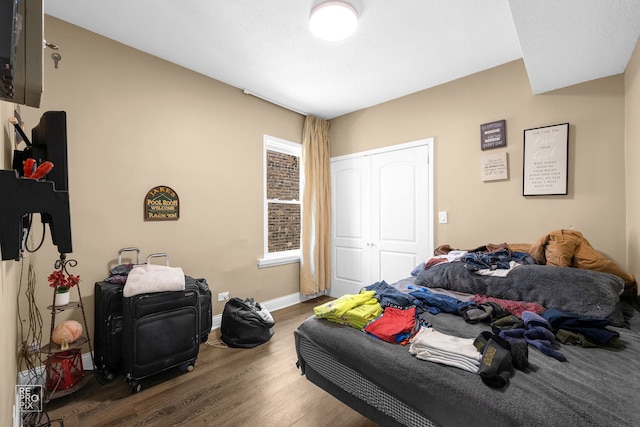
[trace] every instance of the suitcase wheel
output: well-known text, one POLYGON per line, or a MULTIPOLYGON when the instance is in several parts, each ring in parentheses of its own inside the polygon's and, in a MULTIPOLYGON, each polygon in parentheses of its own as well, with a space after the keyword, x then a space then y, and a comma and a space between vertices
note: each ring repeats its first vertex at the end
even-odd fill
POLYGON ((99 384, 105 385, 108 384, 112 382, 114 378, 114 374, 108 370, 106 369, 102 369, 97 372, 96 378, 99 384))
POLYGON ((188 364, 186 369, 188 373, 189 372, 192 372, 194 369, 194 364, 190 364, 192 363, 188 364))
POLYGON ((133 393, 137 393, 141 391, 142 387, 141 383, 136 381, 132 381, 134 382, 131 382, 130 386, 133 393))

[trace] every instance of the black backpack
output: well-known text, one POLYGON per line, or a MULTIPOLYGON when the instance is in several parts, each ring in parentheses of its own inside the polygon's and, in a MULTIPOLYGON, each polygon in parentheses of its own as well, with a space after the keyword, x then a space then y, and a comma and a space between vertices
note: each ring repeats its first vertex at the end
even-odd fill
POLYGON ((267 310, 250 298, 243 300, 239 298, 231 298, 225 305, 222 316, 221 325, 221 339, 228 347, 252 348, 270 340, 274 332, 273 327, 275 323, 273 318, 267 310))

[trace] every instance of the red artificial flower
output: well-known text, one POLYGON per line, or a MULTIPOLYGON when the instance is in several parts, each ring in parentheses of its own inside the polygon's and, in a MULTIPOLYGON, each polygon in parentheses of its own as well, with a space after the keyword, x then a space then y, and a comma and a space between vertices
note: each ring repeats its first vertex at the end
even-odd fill
POLYGON ((69 287, 72 287, 78 285, 80 280, 80 276, 79 275, 75 275, 69 274, 68 276, 68 280, 67 282, 69 287))
POLYGON ((67 278, 61 270, 55 270, 49 275, 48 279, 50 287, 55 288, 57 292, 64 292, 68 291, 72 287, 78 285, 80 280, 80 275, 75 275, 69 274, 67 278))

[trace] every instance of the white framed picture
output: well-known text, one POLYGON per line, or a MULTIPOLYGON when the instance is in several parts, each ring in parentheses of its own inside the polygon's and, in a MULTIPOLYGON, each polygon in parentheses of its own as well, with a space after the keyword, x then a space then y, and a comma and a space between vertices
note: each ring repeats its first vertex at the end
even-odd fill
POLYGON ((568 195, 568 157, 569 123, 554 125, 524 130, 523 191, 523 196, 550 195, 568 195))

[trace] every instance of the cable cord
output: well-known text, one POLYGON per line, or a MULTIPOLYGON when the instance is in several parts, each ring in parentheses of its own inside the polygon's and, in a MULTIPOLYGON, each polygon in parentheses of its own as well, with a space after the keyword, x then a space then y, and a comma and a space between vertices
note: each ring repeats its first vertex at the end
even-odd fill
MULTIPOLYGON (((35 254, 27 256, 28 261, 25 266, 25 256, 21 260, 21 266, 17 299, 17 309, 20 337, 20 349, 18 359, 18 369, 26 368, 28 377, 27 384, 37 385, 46 383, 46 370, 41 368, 40 350, 42 345, 42 334, 43 322, 41 314, 35 301, 35 289, 37 282, 36 268, 37 262, 35 254), (20 299, 24 286, 24 296, 26 300, 27 317, 23 318, 20 299), (26 271, 26 284, 25 281, 25 267, 26 271)), ((64 421, 60 419, 50 419, 47 411, 43 408, 42 412, 21 413, 21 425, 29 427, 64 427, 64 421)))
POLYGON ((26 251, 30 253, 33 253, 39 250, 42 246, 45 239, 46 231, 45 221, 42 222, 42 236, 40 241, 37 247, 33 249, 29 249, 27 243, 31 234, 32 222, 33 214, 29 212, 28 216, 28 220, 27 231, 25 238, 25 242, 24 246, 26 251))
POLYGON ((228 348, 228 345, 223 342, 222 340, 218 339, 214 340, 209 340, 204 344, 207 346, 211 346, 219 348, 228 348))
POLYGON ((34 412, 32 413, 27 413, 23 414, 22 419, 22 425, 26 427, 64 427, 64 422, 61 418, 57 419, 50 419, 48 413, 44 412, 34 412))
POLYGON ((35 301, 35 290, 37 279, 35 270, 36 264, 36 260, 35 255, 30 255, 25 266, 25 257, 22 258, 17 299, 17 310, 20 338, 20 346, 18 360, 18 368, 27 370, 29 377, 28 384, 35 384, 42 382, 44 375, 44 371, 40 369, 41 364, 40 357, 40 348, 42 344, 42 332, 43 322, 42 317, 35 301), (27 312, 24 318, 21 308, 21 295, 23 291, 23 285, 27 312), (25 281, 25 267, 26 269, 26 284, 25 281))

